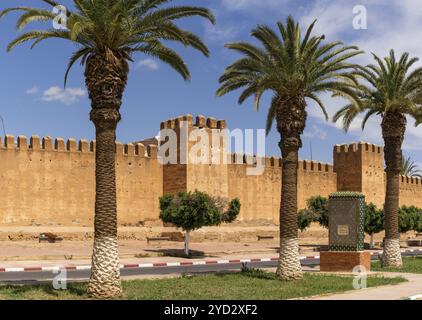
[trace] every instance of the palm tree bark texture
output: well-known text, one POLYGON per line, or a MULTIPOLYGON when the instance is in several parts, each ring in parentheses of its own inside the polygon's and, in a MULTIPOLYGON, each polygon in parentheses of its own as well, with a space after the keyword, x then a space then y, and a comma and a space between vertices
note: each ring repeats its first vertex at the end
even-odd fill
POLYGON ((117 214, 115 172, 115 157, 116 127, 121 118, 119 111, 122 101, 122 96, 127 82, 128 72, 128 65, 126 60, 122 57, 117 56, 110 50, 90 56, 87 61, 85 73, 87 86, 92 105, 90 117, 95 126, 96 132, 96 189, 94 231, 94 241, 91 276, 87 291, 89 296, 95 298, 113 298, 122 294, 119 263, 117 233, 117 214))
POLYGON ((298 152, 302 145, 301 136, 305 128, 307 116, 305 108, 306 104, 304 97, 300 96, 283 100, 276 112, 277 127, 281 137, 279 145, 282 153, 282 178, 280 216, 280 253, 278 269, 276 273, 279 278, 283 280, 293 280, 302 278, 302 270, 299 257, 299 250, 297 220, 297 190, 298 152))
POLYGON ((398 267, 402 266, 402 260, 400 250, 400 238, 398 222, 399 200, 399 182, 401 169, 402 155, 402 147, 407 123, 406 118, 402 113, 398 112, 387 111, 383 117, 382 126, 382 133, 385 144, 385 156, 387 181, 386 186, 385 213, 385 229, 384 252, 382 258, 382 262, 383 266, 387 267, 391 266, 398 267))

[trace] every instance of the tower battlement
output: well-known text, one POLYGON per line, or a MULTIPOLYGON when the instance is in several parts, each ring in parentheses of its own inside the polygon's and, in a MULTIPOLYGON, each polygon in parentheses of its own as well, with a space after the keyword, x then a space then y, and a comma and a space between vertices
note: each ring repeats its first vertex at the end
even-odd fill
POLYGON ((335 145, 334 150, 335 153, 348 153, 365 152, 369 152, 378 154, 382 154, 383 152, 383 147, 377 145, 364 142, 360 142, 358 143, 345 144, 339 145, 335 145))
POLYGON ((212 117, 206 117, 202 115, 196 116, 195 121, 192 115, 188 114, 188 115, 181 116, 161 122, 160 129, 176 129, 181 128, 181 123, 186 121, 188 128, 198 128, 219 129, 226 129, 226 120, 218 120, 212 117))

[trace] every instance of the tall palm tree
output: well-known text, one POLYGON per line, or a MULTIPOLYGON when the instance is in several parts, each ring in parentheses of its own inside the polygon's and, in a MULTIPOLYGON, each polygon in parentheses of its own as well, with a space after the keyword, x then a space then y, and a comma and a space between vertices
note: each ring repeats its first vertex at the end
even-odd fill
POLYGON ((334 122, 342 118, 344 129, 347 130, 352 122, 360 113, 365 112, 362 125, 363 130, 369 118, 373 115, 378 115, 382 117, 381 129, 385 145, 385 157, 387 181, 385 203, 385 224, 386 236, 382 261, 384 266, 401 266, 402 262, 400 250, 400 238, 398 224, 399 196, 399 176, 401 172, 402 154, 402 145, 405 134, 407 122, 406 114, 412 117, 419 123, 421 112, 420 108, 422 81, 422 68, 411 69, 418 60, 417 58, 409 58, 409 54, 404 53, 398 61, 393 50, 391 50, 389 56, 382 59, 373 54, 376 63, 363 67, 356 71, 355 75, 364 80, 355 88, 360 98, 358 103, 353 102, 338 111, 334 117, 334 122))
MULTIPOLYGON (((208 9, 189 6, 163 6, 172 0, 73 0, 74 8, 67 10, 67 28, 59 30, 53 28, 29 31, 21 35, 9 44, 8 51, 25 42, 34 40, 32 47, 47 39, 54 38, 64 39, 77 45, 77 50, 71 57, 65 76, 65 84, 70 69, 79 59, 85 67, 85 79, 91 102, 90 120, 94 123, 96 130, 96 177, 95 232, 91 278, 87 290, 90 297, 108 298, 122 295, 118 256, 115 169, 115 150, 116 128, 121 118, 119 111, 128 76, 130 62, 134 53, 141 53, 158 59, 171 66, 187 81, 190 77, 190 73, 184 61, 175 51, 165 45, 162 41, 175 41, 198 50, 208 57, 209 52, 206 46, 197 35, 176 26, 175 21, 185 17, 197 16, 205 18, 214 23, 214 17, 208 9)), ((21 29, 31 22, 52 22, 56 17, 50 9, 25 7, 7 9, 1 12, 0 17, 14 11, 23 12, 17 23, 17 28, 21 29)), ((51 7, 59 5, 55 0, 39 0, 51 7)))
POLYGON ((346 61, 359 54, 358 48, 353 46, 343 46, 341 42, 324 43, 325 36, 313 36, 312 32, 315 21, 309 26, 303 38, 299 24, 289 15, 285 24, 277 22, 277 32, 262 24, 253 30, 250 34, 262 44, 258 46, 244 42, 227 44, 226 47, 241 53, 242 57, 227 68, 220 79, 221 86, 216 93, 219 97, 237 89, 243 88, 238 101, 241 105, 248 97, 255 96, 255 107, 258 111, 262 96, 267 91, 272 93, 272 99, 269 108, 266 127, 269 133, 275 118, 280 136, 280 147, 283 160, 280 214, 280 258, 277 272, 278 278, 287 280, 298 279, 302 277, 302 273, 299 257, 297 218, 297 184, 298 152, 302 145, 301 136, 305 128, 307 116, 307 99, 312 100, 320 107, 328 119, 324 105, 318 95, 325 92, 330 92, 336 95, 347 96, 352 98, 356 95, 350 87, 350 83, 354 81, 349 70, 355 66, 346 61))
POLYGON ((413 177, 422 178, 422 171, 414 161, 409 157, 406 158, 402 156, 401 166, 401 170, 400 174, 406 176, 413 177))

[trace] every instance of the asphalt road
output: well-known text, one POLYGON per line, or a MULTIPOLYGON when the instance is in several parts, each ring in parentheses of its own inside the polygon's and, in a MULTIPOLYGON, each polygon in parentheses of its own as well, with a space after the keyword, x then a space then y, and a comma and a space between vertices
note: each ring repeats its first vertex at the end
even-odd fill
MULTIPOLYGON (((219 264, 199 265, 181 266, 169 267, 133 268, 129 268, 121 269, 121 278, 147 275, 178 275, 183 274, 206 273, 241 270, 242 266, 242 263, 231 263, 229 264, 219 264)), ((12 272, 0 273, 0 285, 9 284, 26 284, 47 283, 51 283, 58 273, 42 271, 27 271, 23 272, 12 272)), ((90 270, 66 270, 66 278, 68 282, 77 281, 88 280, 90 276, 90 270)), ((270 262, 251 262, 246 264, 250 268, 273 268, 277 266, 277 261, 272 261, 270 262)), ((314 266, 319 264, 319 259, 315 259, 313 260, 303 260, 301 265, 308 266, 314 266)))
MULTIPOLYGON (((122 278, 146 275, 163 275, 205 273, 240 270, 242 267, 242 263, 232 263, 228 264, 219 264, 199 265, 181 266, 171 267, 166 266, 162 267, 142 268, 129 268, 121 269, 121 274, 122 278)), ((38 271, 28 271, 24 272, 0 272, 0 284, 26 284, 47 283, 51 283, 58 273, 38 271)), ((66 276, 67 282, 78 281, 88 280, 90 276, 90 270, 68 270, 66 276)), ((273 268, 277 266, 277 261, 271 261, 269 262, 250 262, 246 264, 250 268, 273 268)), ((315 266, 319 265, 319 259, 306 259, 301 261, 302 266, 315 266)), ((403 253, 403 256, 413 256, 420 255, 421 252, 417 253, 403 253)), ((371 260, 377 260, 379 256, 373 255, 371 260)))

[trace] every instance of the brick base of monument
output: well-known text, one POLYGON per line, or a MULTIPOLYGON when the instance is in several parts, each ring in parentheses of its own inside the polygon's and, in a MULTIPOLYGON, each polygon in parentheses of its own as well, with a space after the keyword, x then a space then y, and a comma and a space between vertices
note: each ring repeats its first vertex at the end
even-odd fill
POLYGON ((366 271, 370 271, 371 263, 371 253, 362 251, 356 252, 349 252, 341 251, 337 252, 333 251, 326 252, 320 252, 320 271, 327 272, 352 272, 355 267, 359 265, 366 267, 366 271))

